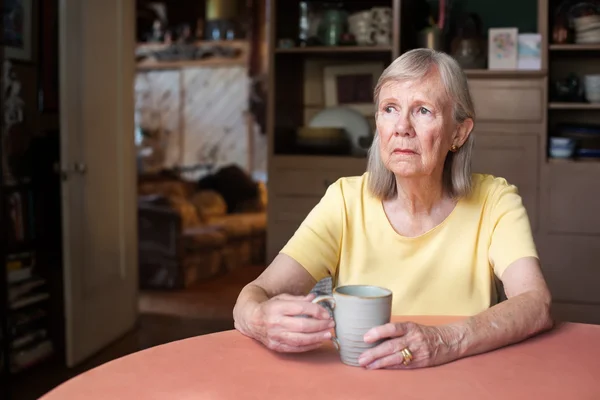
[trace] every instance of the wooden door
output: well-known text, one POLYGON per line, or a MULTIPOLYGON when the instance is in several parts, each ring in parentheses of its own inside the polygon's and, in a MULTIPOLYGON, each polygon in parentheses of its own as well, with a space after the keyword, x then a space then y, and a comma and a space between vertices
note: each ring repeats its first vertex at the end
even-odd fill
POLYGON ((134 0, 60 0, 61 159, 63 174, 62 194, 63 200, 65 305, 67 364, 73 366, 90 356, 131 329, 135 323, 137 312, 137 240, 136 225, 133 80, 134 76, 134 0))

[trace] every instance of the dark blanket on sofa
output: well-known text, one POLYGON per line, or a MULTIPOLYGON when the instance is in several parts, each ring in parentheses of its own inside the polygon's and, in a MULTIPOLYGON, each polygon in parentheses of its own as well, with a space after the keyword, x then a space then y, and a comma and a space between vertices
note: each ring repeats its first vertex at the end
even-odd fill
POLYGON ((230 213, 236 212, 245 202, 257 199, 259 195, 258 184, 242 169, 236 165, 230 165, 220 168, 216 173, 203 177, 198 183, 198 190, 213 190, 219 193, 223 197, 227 207, 227 211, 230 213))

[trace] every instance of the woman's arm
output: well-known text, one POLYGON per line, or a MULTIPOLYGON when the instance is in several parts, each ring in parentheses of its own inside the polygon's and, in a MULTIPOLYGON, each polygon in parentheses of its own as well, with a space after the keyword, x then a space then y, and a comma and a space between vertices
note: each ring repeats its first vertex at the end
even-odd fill
POLYGON ((315 297, 307 294, 317 282, 300 264, 290 257, 284 254, 279 254, 265 271, 255 280, 243 288, 239 295, 233 311, 235 328, 245 335, 260 341, 273 350, 285 352, 296 352, 305 351, 318 347, 325 340, 331 337, 330 329, 334 326, 329 313, 319 305, 310 302, 315 297), (298 318, 299 315, 307 315, 312 318, 298 318))
POLYGON ((464 357, 485 352, 521 341, 529 337, 551 328, 553 324, 550 311, 551 305, 551 295, 542 274, 538 259, 530 257, 517 260, 506 269, 501 278, 505 289, 507 300, 496 305, 487 310, 460 323, 455 323, 448 326, 448 333, 457 344, 457 357, 464 357))
POLYGON ((358 361, 368 368, 412 368, 425 367, 443 364, 461 358, 489 351, 521 341, 529 337, 551 328, 553 324, 550 312, 551 296, 541 272, 538 259, 533 257, 526 257, 516 261, 507 268, 501 277, 507 296, 507 300, 463 321, 441 326, 424 326, 409 322, 386 325, 372 329, 365 336, 365 341, 370 342, 391 338, 382 344, 364 353, 358 361), (403 357, 399 352, 406 347, 412 352, 414 359, 408 366, 403 365, 403 357))

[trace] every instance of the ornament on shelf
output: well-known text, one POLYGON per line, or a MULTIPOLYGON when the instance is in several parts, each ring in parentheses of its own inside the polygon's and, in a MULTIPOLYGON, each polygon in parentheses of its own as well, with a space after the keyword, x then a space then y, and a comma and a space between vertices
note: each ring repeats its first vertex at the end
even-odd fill
POLYGON ((12 68, 12 64, 9 60, 5 60, 3 64, 2 86, 4 126, 2 130, 2 162, 4 174, 4 179, 6 184, 11 184, 15 182, 15 170, 22 170, 22 162, 19 160, 28 147, 28 139, 22 125, 24 121, 24 107, 25 103, 21 97, 21 84, 17 79, 16 75, 12 68))
POLYGON ((14 125, 23 121, 23 115, 24 101, 20 98, 21 84, 16 78, 16 75, 12 69, 12 65, 10 61, 6 60, 5 59, 3 67, 3 77, 2 81, 3 99, 4 111, 3 109, 5 128, 7 131, 14 125))

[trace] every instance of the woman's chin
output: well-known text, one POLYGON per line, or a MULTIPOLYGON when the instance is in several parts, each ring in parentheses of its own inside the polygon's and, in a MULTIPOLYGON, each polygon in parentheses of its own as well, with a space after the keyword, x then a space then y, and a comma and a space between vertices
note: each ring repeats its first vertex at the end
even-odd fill
POLYGON ((403 168, 395 168, 391 170, 396 177, 403 178, 409 178, 416 177, 422 175, 419 171, 415 169, 403 168))
POLYGON ((417 166, 411 163, 407 162, 396 162, 388 166, 388 169, 397 177, 409 178, 415 176, 422 175, 421 169, 417 166))

